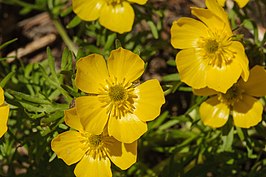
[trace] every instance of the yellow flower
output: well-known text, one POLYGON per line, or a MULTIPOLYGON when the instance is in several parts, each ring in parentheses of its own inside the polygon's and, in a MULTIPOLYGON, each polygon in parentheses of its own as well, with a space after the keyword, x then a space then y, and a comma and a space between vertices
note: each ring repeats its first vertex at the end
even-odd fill
POLYGON ((232 115, 234 122, 235 126, 243 128, 248 128, 257 125, 262 119, 263 107, 262 103, 255 97, 261 97, 266 95, 266 72, 262 66, 256 66, 251 69, 249 78, 247 82, 244 82, 242 78, 235 84, 225 93, 220 93, 210 89, 206 88, 194 90, 195 94, 205 96, 211 96, 208 100, 202 103, 199 110, 201 118, 204 124, 213 127, 220 127, 224 125, 228 119, 229 115, 232 115))
POLYGON ((134 20, 134 16, 135 16, 133 8, 131 7, 130 3, 136 3, 142 5, 143 5, 148 1, 146 0, 72 0, 73 9, 76 14, 82 19, 88 21, 93 21, 99 19, 100 24, 110 30, 120 33, 128 32, 131 31, 134 20))
POLYGON ((77 163, 74 172, 77 177, 112 177, 111 168, 111 164, 110 160, 117 166, 123 170, 128 168, 136 162, 137 150, 137 143, 136 141, 130 144, 121 143, 112 137, 108 135, 106 131, 98 135, 94 135, 87 131, 81 123, 76 111, 75 107, 65 111, 65 123, 69 126, 76 130, 70 130, 62 133, 58 135, 52 140, 51 145, 52 149, 57 155, 60 158, 68 165, 73 165, 71 164, 77 163))
MULTIPOLYGON (((235 0, 241 9, 242 8, 250 1, 248 0, 235 0)), ((223 6, 224 6, 226 0, 217 0, 220 5, 223 6)))
POLYGON ((223 9, 215 0, 206 0, 206 5, 209 9, 196 8, 192 8, 192 14, 198 17, 201 21, 196 20, 191 18, 183 17, 173 22, 171 29, 171 44, 176 48, 183 49, 176 56, 176 64, 182 81, 196 89, 207 87, 211 88, 217 91, 225 93, 234 83, 236 83, 240 76, 246 81, 248 78, 249 73, 248 66, 248 60, 245 54, 244 47, 240 42, 231 40, 233 35, 229 23, 227 15, 223 9))
POLYGON ((4 101, 4 92, 2 88, 0 86, 0 137, 2 137, 7 130, 8 126, 7 128, 7 125, 9 110, 9 105, 7 105, 4 101))
POLYGON ((147 131, 147 126, 146 121, 150 121, 156 118, 160 113, 160 108, 165 101, 163 91, 157 79, 149 80, 140 85, 135 81, 141 76, 144 71, 144 62, 139 56, 129 51, 121 48, 112 51, 110 56, 107 60, 107 65, 103 56, 97 54, 93 54, 78 60, 77 65, 76 84, 79 89, 88 94, 88 96, 82 96, 77 98, 76 101, 77 112, 84 126, 94 134, 100 134, 107 124, 109 135, 124 143, 130 143, 136 140, 147 131))

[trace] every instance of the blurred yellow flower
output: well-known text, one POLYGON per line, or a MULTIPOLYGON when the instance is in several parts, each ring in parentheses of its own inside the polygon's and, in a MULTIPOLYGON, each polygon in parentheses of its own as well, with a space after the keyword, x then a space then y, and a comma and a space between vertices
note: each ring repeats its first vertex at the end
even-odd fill
POLYGON ((100 134, 107 124, 109 135, 124 143, 130 143, 136 140, 147 131, 147 126, 146 121, 150 121, 156 118, 160 113, 160 108, 165 101, 164 94, 159 82, 155 79, 149 80, 139 85, 136 81, 144 72, 144 62, 138 55, 122 48, 111 51, 110 57, 107 60, 107 65, 103 56, 97 54, 93 54, 85 57, 78 60, 77 65, 76 84, 79 89, 88 94, 88 96, 82 96, 77 98, 76 101, 77 112, 84 126, 95 134, 100 134))
POLYGON ((110 30, 120 33, 128 32, 131 31, 133 25, 134 19, 134 15, 135 17, 134 11, 130 4, 131 3, 136 3, 142 5, 143 5, 148 1, 146 0, 72 0, 73 9, 76 14, 82 19, 88 21, 93 21, 99 19, 100 24, 110 30))
POLYGON ((196 20, 191 18, 183 17, 173 22, 171 29, 171 43, 175 48, 182 49, 176 56, 176 64, 182 81, 196 89, 207 87, 211 88, 217 91, 225 93, 234 83, 236 83, 240 76, 246 81, 248 78, 249 73, 248 66, 248 60, 245 54, 244 47, 240 42, 232 40, 232 31, 229 24, 228 17, 222 7, 214 0, 206 0, 206 5, 209 9, 197 8, 192 8, 192 14, 198 17, 201 21, 196 20))
POLYGON ((262 119, 263 107, 262 103, 255 97, 261 97, 266 95, 266 73, 265 69, 261 66, 256 66, 251 69, 249 78, 247 82, 244 82, 242 78, 235 84, 225 93, 220 93, 210 89, 206 88, 201 89, 197 90, 197 89, 194 90, 195 94, 205 96, 211 96, 208 100, 202 103, 199 110, 201 118, 204 124, 213 127, 220 127, 224 125, 227 121, 230 115, 232 115, 234 122, 235 126, 243 128, 248 128, 257 125, 262 119))
POLYGON ((60 158, 68 165, 73 165, 71 164, 77 163, 74 172, 77 177, 112 177, 111 168, 111 164, 110 160, 117 166, 123 170, 128 168, 136 162, 137 150, 137 143, 136 141, 130 144, 121 143, 112 137, 108 135, 106 131, 98 135, 91 134, 88 130, 84 129, 84 127, 81 122, 76 112, 76 108, 72 108, 65 111, 65 123, 73 129, 62 133, 58 135, 52 140, 51 145, 52 149, 57 155, 60 158))
POLYGON ((4 100, 4 92, 2 88, 0 86, 0 137, 2 137, 7 130, 8 129, 7 125, 9 110, 9 105, 6 104, 4 100))
MULTIPOLYGON (((235 0, 241 9, 242 8, 250 1, 248 0, 235 0)), ((223 6, 224 6, 226 0, 217 0, 220 5, 223 6)))

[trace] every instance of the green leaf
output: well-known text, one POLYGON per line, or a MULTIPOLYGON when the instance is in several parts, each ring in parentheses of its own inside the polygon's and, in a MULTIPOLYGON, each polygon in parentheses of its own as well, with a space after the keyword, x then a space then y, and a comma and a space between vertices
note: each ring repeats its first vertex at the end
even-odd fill
POLYGON ((113 34, 108 35, 107 40, 104 46, 104 50, 109 50, 113 44, 117 36, 116 33, 111 33, 113 34))
POLYGON ((0 86, 3 88, 11 78, 15 73, 15 71, 10 72, 7 76, 6 75, 0 83, 0 86))
POLYGON ((155 22, 149 21, 147 22, 155 39, 158 39, 158 31, 155 24, 153 23, 155 22))
POLYGON ((18 38, 14 38, 14 39, 8 41, 1 45, 0 46, 0 50, 1 50, 5 47, 14 42, 17 41, 18 38))
POLYGON ((180 81, 180 78, 178 73, 173 73, 175 74, 169 74, 165 76, 163 76, 162 80, 166 82, 173 81, 180 81))
POLYGON ((77 16, 76 16, 67 24, 66 28, 69 29, 73 28, 80 24, 82 20, 77 16))

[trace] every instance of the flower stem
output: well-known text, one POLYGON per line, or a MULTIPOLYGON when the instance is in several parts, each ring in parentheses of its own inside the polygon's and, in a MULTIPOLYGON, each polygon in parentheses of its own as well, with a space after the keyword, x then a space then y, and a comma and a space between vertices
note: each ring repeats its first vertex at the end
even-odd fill
POLYGON ((75 45, 69 37, 62 25, 57 19, 53 19, 53 22, 59 34, 69 49, 70 50, 75 54, 73 55, 77 55, 77 51, 78 51, 77 47, 75 45))

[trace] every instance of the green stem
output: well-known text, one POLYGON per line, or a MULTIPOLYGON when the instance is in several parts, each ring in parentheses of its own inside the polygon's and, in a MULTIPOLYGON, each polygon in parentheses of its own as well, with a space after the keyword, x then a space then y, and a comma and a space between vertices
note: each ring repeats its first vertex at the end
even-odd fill
POLYGON ((78 51, 77 47, 75 45, 69 37, 62 25, 57 19, 53 19, 53 22, 58 32, 65 43, 69 49, 70 50, 76 55, 77 55, 77 51, 78 51))

